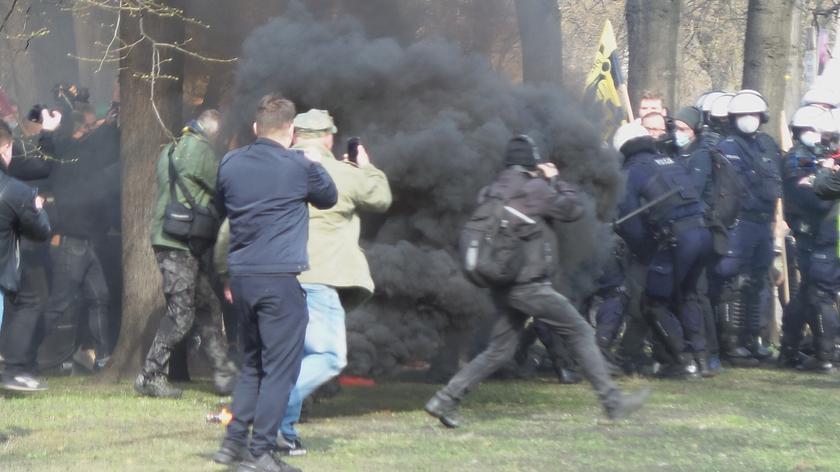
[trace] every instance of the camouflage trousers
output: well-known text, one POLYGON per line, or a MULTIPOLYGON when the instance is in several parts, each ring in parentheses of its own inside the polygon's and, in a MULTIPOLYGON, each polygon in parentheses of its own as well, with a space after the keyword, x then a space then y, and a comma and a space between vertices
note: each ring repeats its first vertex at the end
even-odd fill
POLYGON ((155 256, 162 275, 163 287, 166 303, 166 309, 161 319, 157 332, 147 356, 142 372, 148 376, 160 374, 168 375, 170 358, 173 349, 192 330, 194 322, 201 341, 200 346, 208 357, 215 372, 225 372, 231 369, 233 365, 228 359, 227 343, 222 335, 222 323, 220 303, 211 286, 208 275, 209 265, 202 262, 188 251, 155 248, 155 256))

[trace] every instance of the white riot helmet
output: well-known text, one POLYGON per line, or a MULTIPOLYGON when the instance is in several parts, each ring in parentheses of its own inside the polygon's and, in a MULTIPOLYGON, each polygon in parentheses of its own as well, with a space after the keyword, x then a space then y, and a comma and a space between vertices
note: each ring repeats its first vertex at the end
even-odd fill
POLYGON ((727 111, 729 115, 760 114, 762 123, 766 123, 769 119, 768 113, 769 109, 766 99, 758 92, 750 89, 744 89, 735 94, 735 95, 729 103, 727 111))
POLYGON ((747 135, 751 135, 757 132, 761 124, 769 121, 768 105, 767 102, 761 94, 753 90, 746 89, 738 92, 729 103, 728 108, 728 113, 733 127, 740 132, 747 135))
POLYGON ((628 142, 641 137, 649 137, 648 131, 637 121, 632 121, 634 122, 627 123, 618 128, 613 138, 613 146, 615 150, 621 152, 622 147, 628 142))
POLYGON ((828 111, 818 106, 812 105, 807 105, 797 109, 792 118, 790 124, 790 128, 805 128, 817 130, 823 129, 826 125, 828 123, 832 122, 832 116, 828 111))
POLYGON ((717 91, 712 91, 714 92, 709 92, 701 96, 697 101, 695 105, 700 110, 705 113, 710 113, 711 111, 712 103, 718 98, 726 94, 725 92, 717 91))
MULTIPOLYGON (((731 93, 724 93, 713 100, 706 100, 709 102, 709 113, 712 118, 724 119, 728 117, 728 110, 730 102, 735 95, 731 93)), ((704 112, 705 110, 705 102, 704 104, 704 112)))
POLYGON ((820 105, 829 108, 836 108, 840 103, 840 93, 834 90, 829 89, 825 87, 814 87, 806 92, 802 99, 802 105, 820 105))
POLYGON ((832 133, 836 132, 836 126, 833 118, 830 112, 819 106, 813 105, 808 105, 798 108, 792 118, 789 126, 795 138, 803 144, 812 148, 822 141, 823 133, 832 133))

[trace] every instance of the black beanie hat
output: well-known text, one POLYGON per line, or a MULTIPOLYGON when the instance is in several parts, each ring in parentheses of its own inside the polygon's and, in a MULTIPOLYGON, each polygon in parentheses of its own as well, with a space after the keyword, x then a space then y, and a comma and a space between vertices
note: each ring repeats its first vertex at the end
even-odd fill
POLYGON ((703 122, 702 117, 702 112, 697 108, 692 106, 688 106, 677 111, 673 118, 676 121, 681 121, 687 125, 696 132, 701 130, 703 122))
POLYGON ((504 162, 505 166, 519 165, 528 168, 535 168, 540 161, 540 156, 535 143, 528 135, 517 135, 508 142, 505 153, 505 158, 504 162))

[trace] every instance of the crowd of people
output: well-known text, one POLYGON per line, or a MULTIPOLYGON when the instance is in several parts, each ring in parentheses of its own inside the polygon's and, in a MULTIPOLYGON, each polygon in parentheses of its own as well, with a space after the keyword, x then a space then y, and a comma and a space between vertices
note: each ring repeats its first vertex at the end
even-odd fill
MULTIPOLYGON (((827 373, 835 368, 840 280, 838 229, 840 182, 840 99, 820 90, 809 92, 789 123, 793 144, 787 153, 761 128, 769 119, 767 100, 757 91, 711 92, 671 114, 660 97, 646 92, 639 103, 639 118, 618 128, 611 140, 627 178, 613 227, 615 249, 585 307, 577 307, 551 284, 558 268, 555 228, 580 218, 584 210, 576 192, 528 135, 513 136, 504 151, 503 170, 480 194, 472 222, 485 222, 496 240, 515 246, 515 271, 481 279, 474 264, 482 257, 503 257, 480 249, 494 238, 479 238, 464 262, 468 276, 489 288, 497 309, 486 347, 429 400, 424 409, 451 429, 462 425, 458 407, 469 391, 540 337, 562 383, 589 380, 610 419, 624 418, 645 404, 649 390, 623 394, 613 380, 624 373, 690 380, 717 375, 725 365, 748 368, 772 361, 780 367, 827 373), (769 349, 774 286, 785 276, 788 288, 778 357, 769 349), (784 274, 773 265, 779 250, 787 253, 784 274), (773 243, 781 224, 787 230, 786 247, 773 243)), ((212 365, 215 390, 222 395, 233 394, 232 419, 214 460, 246 470, 295 470, 280 457, 307 453, 296 429, 304 398, 341 372, 347 362, 345 315, 372 295, 375 287, 360 244, 360 212, 386 212, 392 199, 387 176, 372 163, 364 146, 356 142, 346 155, 334 156, 336 125, 329 111, 314 109, 299 114, 292 102, 276 94, 261 99, 253 118, 254 141, 220 156, 221 114, 205 109, 160 153, 150 241, 161 275, 166 309, 133 387, 140 396, 177 398, 183 393, 169 382, 169 362, 177 345, 196 332, 212 365), (238 345, 229 349, 221 307, 226 304, 234 313, 238 345)), ((6 110, 0 129, 0 196, 6 204, 0 212, 0 281, 6 309, 2 324, 3 388, 25 391, 45 390, 47 384, 38 377, 37 353, 40 342, 54 334, 80 297, 88 342, 95 353, 93 371, 107 367, 114 342, 109 313, 109 288, 100 258, 99 237, 119 224, 119 136, 118 100, 99 118, 83 90, 64 84, 56 87, 57 106, 36 106, 23 118, 17 109, 6 110)))
POLYGON ((54 350, 66 340, 70 355, 74 354, 77 339, 84 339, 84 344, 96 353, 89 367, 98 371, 107 365, 114 343, 111 309, 111 291, 100 255, 108 250, 108 232, 119 228, 120 175, 119 170, 119 102, 115 99, 108 108, 97 114, 86 89, 67 84, 59 84, 53 89, 53 105, 36 105, 24 115, 14 102, 3 97, 1 132, 10 145, 7 161, 2 170, 6 179, 29 190, 42 227, 36 232, 27 227, 26 212, 32 208, 18 207, 21 213, 6 220, 1 239, 8 251, 3 262, 5 276, 2 285, 5 306, 0 343, 4 367, 1 383, 5 389, 28 391, 45 390, 47 384, 37 377, 39 348, 46 339, 54 350))
POLYGON ((826 90, 809 91, 790 122, 793 147, 784 153, 774 139, 760 128, 769 120, 768 104, 759 92, 743 90, 736 93, 710 92, 700 97, 695 106, 685 107, 668 116, 660 98, 651 94, 643 96, 641 105, 655 105, 636 122, 625 124, 616 132, 612 143, 622 157, 627 176, 626 194, 619 206, 619 223, 615 227, 620 249, 599 282, 602 302, 596 311, 596 337, 603 354, 629 373, 647 373, 681 379, 715 376, 724 362, 743 368, 774 360, 769 346, 774 313, 773 288, 785 278, 790 295, 784 306, 780 352, 775 362, 781 367, 820 372, 832 372, 838 323, 837 298, 840 286, 837 239, 837 210, 830 184, 838 155, 838 115, 832 111, 838 103, 826 90), (786 270, 780 270, 773 261, 785 250, 786 270), (776 243, 776 234, 788 233, 788 244, 776 243), (645 355, 646 338, 654 355, 645 355), (804 339, 806 325, 811 335, 804 339))

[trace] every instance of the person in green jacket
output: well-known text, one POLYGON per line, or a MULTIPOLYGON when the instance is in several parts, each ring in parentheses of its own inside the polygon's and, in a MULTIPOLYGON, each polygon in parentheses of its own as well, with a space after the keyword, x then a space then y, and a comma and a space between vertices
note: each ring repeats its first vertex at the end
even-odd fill
MULTIPOLYGON (((233 388, 237 372, 235 365, 228 357, 228 349, 221 331, 221 313, 219 301, 212 289, 209 278, 210 270, 208 259, 209 253, 202 254, 193 247, 168 235, 163 229, 165 209, 171 199, 169 161, 171 157, 178 178, 183 183, 197 205, 210 206, 215 191, 219 157, 212 143, 218 133, 221 115, 215 110, 207 110, 185 127, 182 137, 176 142, 163 148, 157 167, 157 197, 151 230, 151 241, 162 277, 166 308, 141 372, 135 380, 134 387, 139 394, 152 397, 179 397, 182 391, 168 384, 167 377, 172 350, 190 331, 196 321, 201 344, 212 364, 214 371, 214 386, 218 394, 229 394, 233 388)), ((180 203, 189 206, 188 200, 176 184, 175 196, 180 203)))

